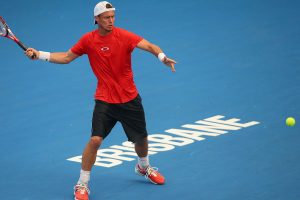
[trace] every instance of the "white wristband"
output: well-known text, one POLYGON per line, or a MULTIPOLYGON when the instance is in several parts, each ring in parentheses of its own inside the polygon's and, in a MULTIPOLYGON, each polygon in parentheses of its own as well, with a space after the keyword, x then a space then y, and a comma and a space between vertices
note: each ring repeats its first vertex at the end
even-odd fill
POLYGON ((42 60, 46 61, 50 61, 50 52, 39 51, 39 59, 42 60))
POLYGON ((159 53, 158 55, 158 59, 162 62, 165 60, 163 59, 167 56, 163 53, 159 53))

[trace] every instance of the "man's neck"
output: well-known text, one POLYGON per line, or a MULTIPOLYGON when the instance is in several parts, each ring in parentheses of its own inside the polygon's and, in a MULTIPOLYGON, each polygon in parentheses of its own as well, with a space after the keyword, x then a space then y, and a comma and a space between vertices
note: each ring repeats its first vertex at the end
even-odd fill
POLYGON ((101 36, 105 36, 111 33, 113 31, 111 30, 109 31, 99 27, 98 30, 98 31, 101 36))

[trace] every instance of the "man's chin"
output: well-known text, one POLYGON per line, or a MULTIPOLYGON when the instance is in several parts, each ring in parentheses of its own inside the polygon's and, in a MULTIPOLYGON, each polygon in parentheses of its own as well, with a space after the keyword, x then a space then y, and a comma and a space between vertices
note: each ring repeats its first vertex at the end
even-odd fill
POLYGON ((112 31, 114 27, 112 26, 110 26, 105 29, 108 31, 112 31))

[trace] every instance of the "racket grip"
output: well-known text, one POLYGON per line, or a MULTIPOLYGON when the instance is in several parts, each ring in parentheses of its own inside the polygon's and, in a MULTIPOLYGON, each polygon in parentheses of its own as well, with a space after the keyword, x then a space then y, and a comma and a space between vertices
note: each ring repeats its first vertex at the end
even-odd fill
MULTIPOLYGON (((25 51, 29 48, 25 45, 24 45, 20 40, 17 44, 25 51)), ((36 58, 36 56, 34 53, 31 57, 32 59, 36 58)))

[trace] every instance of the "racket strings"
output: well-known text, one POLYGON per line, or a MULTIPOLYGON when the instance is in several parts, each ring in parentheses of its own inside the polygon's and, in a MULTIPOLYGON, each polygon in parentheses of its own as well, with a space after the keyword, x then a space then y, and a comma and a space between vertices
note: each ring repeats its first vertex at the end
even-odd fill
POLYGON ((2 22, 1 20, 0 22, 0 35, 2 36, 6 36, 8 33, 6 27, 2 22))

